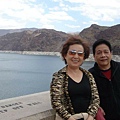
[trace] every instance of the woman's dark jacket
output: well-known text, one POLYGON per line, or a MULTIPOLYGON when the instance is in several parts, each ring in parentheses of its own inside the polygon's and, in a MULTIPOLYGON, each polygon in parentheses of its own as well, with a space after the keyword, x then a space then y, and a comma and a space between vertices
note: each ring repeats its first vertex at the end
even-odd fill
MULTIPOLYGON (((53 76, 50 88, 51 102, 52 106, 61 117, 62 118, 65 120, 67 120, 70 116, 71 118, 71 115, 75 114, 72 105, 69 95, 68 90, 68 75, 66 73, 66 67, 64 67, 64 68, 53 74, 53 76)), ((89 79, 90 84, 91 88, 92 98, 90 105, 89 104, 87 113, 92 116, 95 117, 97 111, 99 106, 100 101, 99 100, 98 91, 96 85, 96 84, 93 77, 91 73, 81 68, 79 69, 86 74, 89 79)))
POLYGON ((120 63, 115 61, 111 60, 111 80, 109 80, 104 76, 99 68, 97 63, 94 64, 94 67, 89 70, 93 75, 95 79, 97 85, 100 98, 100 106, 104 109, 106 116, 105 114, 106 120, 111 120, 119 117, 120 120, 120 63))

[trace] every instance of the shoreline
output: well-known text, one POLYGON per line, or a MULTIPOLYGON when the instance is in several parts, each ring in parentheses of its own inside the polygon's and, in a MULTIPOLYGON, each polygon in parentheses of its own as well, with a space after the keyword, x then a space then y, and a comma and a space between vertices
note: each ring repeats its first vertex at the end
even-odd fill
MULTIPOLYGON (((60 52, 45 52, 31 51, 0 51, 0 53, 12 53, 17 54, 30 55, 44 55, 57 56, 61 58, 61 56, 60 52)), ((116 61, 120 62, 120 55, 113 55, 112 59, 116 61)), ((89 58, 84 61, 94 61, 93 54, 90 54, 89 58)))
POLYGON ((18 54, 31 55, 46 55, 57 56, 61 56, 59 52, 45 52, 31 51, 0 51, 0 53, 14 53, 18 54))

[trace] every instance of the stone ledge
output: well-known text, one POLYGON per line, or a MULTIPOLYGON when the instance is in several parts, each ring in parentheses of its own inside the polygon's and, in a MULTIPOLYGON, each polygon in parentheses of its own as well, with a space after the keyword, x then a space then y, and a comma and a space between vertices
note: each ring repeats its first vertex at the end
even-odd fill
POLYGON ((0 120, 54 120, 55 118, 55 111, 52 109, 50 99, 50 95, 49 91, 45 91, 47 92, 43 92, 29 95, 17 97, 8 99, 0 100, 0 120))
POLYGON ((17 119, 20 120, 55 120, 55 112, 52 108, 51 110, 46 111, 36 114, 30 116, 26 116, 28 117, 17 119))

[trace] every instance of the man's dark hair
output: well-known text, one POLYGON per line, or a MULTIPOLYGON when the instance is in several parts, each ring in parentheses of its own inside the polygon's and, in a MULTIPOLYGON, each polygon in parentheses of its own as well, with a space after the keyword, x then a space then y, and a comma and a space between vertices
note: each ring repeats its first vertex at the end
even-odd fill
POLYGON ((95 41, 92 47, 93 53, 95 56, 95 50, 97 46, 103 44, 107 45, 111 53, 112 49, 111 45, 109 41, 102 39, 98 39, 100 40, 95 41))

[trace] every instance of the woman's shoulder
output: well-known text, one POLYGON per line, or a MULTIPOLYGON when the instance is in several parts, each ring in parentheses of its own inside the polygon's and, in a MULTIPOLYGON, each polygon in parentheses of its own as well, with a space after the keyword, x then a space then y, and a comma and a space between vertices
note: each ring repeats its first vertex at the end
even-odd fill
POLYGON ((63 79, 66 75, 66 67, 63 68, 58 71, 53 73, 52 80, 54 80, 57 81, 55 80, 59 81, 63 80, 63 79))
POLYGON ((53 73, 53 76, 58 76, 66 73, 66 66, 56 72, 53 73))

